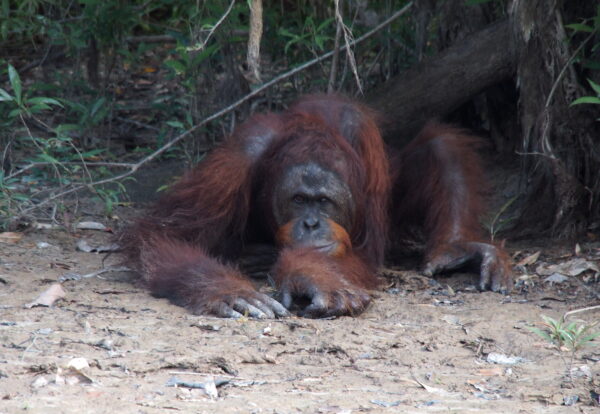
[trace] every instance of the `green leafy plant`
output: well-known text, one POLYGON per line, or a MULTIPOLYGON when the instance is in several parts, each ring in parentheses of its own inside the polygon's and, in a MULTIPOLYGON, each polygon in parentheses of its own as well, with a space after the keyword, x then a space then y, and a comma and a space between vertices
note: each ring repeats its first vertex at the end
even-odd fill
POLYGON ((512 222, 517 218, 513 216, 505 217, 505 214, 509 208, 516 200, 519 196, 514 196, 508 200, 505 204, 503 204, 497 212, 491 219, 488 223, 484 223, 489 232, 491 241, 493 242, 498 232, 504 229, 512 222))
MULTIPOLYGON (((6 228, 9 224, 9 218, 26 209, 36 195, 50 188, 66 188, 70 186, 93 182, 99 178, 108 178, 113 174, 105 168, 89 168, 89 161, 96 161, 100 155, 107 157, 106 148, 98 148, 82 145, 82 139, 69 136, 73 131, 84 132, 101 123, 108 113, 106 99, 101 97, 94 100, 87 104, 75 103, 65 99, 35 96, 36 92, 35 86, 25 89, 18 72, 9 64, 6 71, 8 75, 10 90, 0 89, 0 125, 7 126, 11 129, 10 137, 5 137, 7 142, 21 157, 16 165, 8 168, 0 168, 0 213, 2 213, 1 227, 6 228), (61 113, 51 114, 60 119, 75 118, 75 123, 61 123, 56 126, 49 125, 41 114, 60 108, 61 113), (33 132, 43 130, 41 137, 33 132), (36 124, 35 130, 29 127, 36 124)), ((126 190, 121 183, 114 182, 110 187, 92 189, 104 203, 106 213, 110 214, 126 190)))
MULTIPOLYGON (((20 123, 27 131, 29 137, 37 152, 36 161, 51 164, 59 163, 48 151, 55 143, 32 136, 27 125, 27 119, 32 118, 44 111, 51 110, 53 106, 62 107, 61 103, 56 99, 48 97, 30 97, 28 91, 24 91, 21 79, 13 65, 9 65, 7 70, 12 93, 0 87, 0 118, 3 118, 2 125, 7 126, 20 123)), ((4 217, 9 217, 15 208, 19 205, 29 201, 29 197, 24 190, 24 186, 20 185, 19 180, 13 175, 7 175, 4 170, 0 168, 0 211, 4 217)), ((1 225, 5 228, 7 222, 3 221, 1 225)))
POLYGON ((325 42, 333 39, 332 35, 326 32, 332 30, 334 18, 329 18, 318 24, 314 20, 310 15, 305 20, 303 26, 297 34, 283 27, 279 28, 279 34, 284 37, 290 39, 285 43, 284 52, 287 54, 292 46, 299 46, 311 50, 315 44, 318 51, 324 50, 325 42))
MULTIPOLYGON (((15 209, 15 205, 26 202, 30 199, 27 195, 22 193, 20 187, 16 178, 6 177, 4 171, 0 168, 0 216, 9 217, 9 213, 15 209)), ((6 229, 7 222, 0 222, 0 229, 6 229)))
POLYGON ((528 327, 529 330, 543 339, 552 344, 560 351, 565 351, 570 353, 570 357, 568 360, 561 355, 569 377, 571 380, 571 369, 577 352, 588 346, 595 345, 594 340, 600 336, 600 331, 595 331, 598 321, 590 324, 574 322, 566 322, 567 313, 558 319, 554 319, 546 315, 542 315, 542 329, 535 327, 528 327))
POLYGON ((596 83, 589 79, 588 80, 588 81, 590 85, 596 94, 596 96, 587 96, 581 97, 572 102, 571 105, 586 104, 600 104, 600 85, 596 83))
POLYGON ((126 194, 126 189, 122 183, 118 182, 111 186, 99 187, 95 188, 94 191, 96 195, 104 204, 104 212, 106 216, 112 215, 115 206, 119 204, 120 201, 124 194, 126 194))
MULTIPOLYGON (((600 6, 598 6, 596 10, 596 15, 590 18, 586 19, 579 23, 568 24, 565 27, 572 30, 573 34, 584 34, 587 36, 580 47, 581 51, 588 40, 595 38, 600 30, 600 6)), ((572 101, 571 106, 583 104, 600 104, 600 85, 588 78, 588 82, 595 94, 595 96, 584 96, 572 101)), ((586 59, 583 54, 580 59, 583 68, 594 70, 600 69, 600 63, 598 60, 586 59)), ((591 53, 596 52, 600 47, 600 43, 595 43, 591 48, 591 53)))
POLYGON ((546 340, 554 344, 560 349, 564 349, 568 351, 577 351, 591 344, 594 339, 600 336, 600 331, 596 332, 592 332, 597 323, 589 324, 573 322, 567 323, 563 316, 557 320, 545 315, 542 315, 544 329, 540 329, 535 327, 529 327, 529 330, 546 340))
POLYGON ((174 56, 169 60, 165 61, 165 65, 174 71, 176 75, 183 77, 182 84, 192 91, 195 91, 196 87, 195 85, 198 68, 208 58, 217 53, 220 48, 220 45, 216 44, 211 45, 200 51, 193 50, 187 47, 183 44, 179 43, 175 50, 174 56))
POLYGON ((51 105, 63 106, 57 99, 46 97, 28 97, 26 93, 23 93, 22 83, 19 74, 12 65, 8 65, 9 82, 11 86, 13 94, 12 95, 4 89, 0 88, 0 103, 4 103, 8 108, 7 116, 9 120, 13 120, 19 117, 28 117, 42 111, 51 109, 51 105))

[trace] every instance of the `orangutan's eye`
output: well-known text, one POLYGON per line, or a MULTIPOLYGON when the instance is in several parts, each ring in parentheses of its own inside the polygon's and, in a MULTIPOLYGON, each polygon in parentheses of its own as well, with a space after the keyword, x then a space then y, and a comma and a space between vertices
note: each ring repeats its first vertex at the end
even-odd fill
POLYGON ((293 196, 293 202, 297 204, 301 204, 305 203, 306 200, 304 196, 297 194, 293 196))

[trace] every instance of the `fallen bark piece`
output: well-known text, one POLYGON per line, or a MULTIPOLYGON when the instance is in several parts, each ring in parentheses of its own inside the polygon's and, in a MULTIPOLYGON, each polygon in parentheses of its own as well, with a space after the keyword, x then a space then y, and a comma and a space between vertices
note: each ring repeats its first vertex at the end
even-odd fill
POLYGON ((103 224, 98 222, 84 221, 83 222, 79 222, 75 227, 77 228, 75 229, 90 230, 109 231, 109 229, 103 224))

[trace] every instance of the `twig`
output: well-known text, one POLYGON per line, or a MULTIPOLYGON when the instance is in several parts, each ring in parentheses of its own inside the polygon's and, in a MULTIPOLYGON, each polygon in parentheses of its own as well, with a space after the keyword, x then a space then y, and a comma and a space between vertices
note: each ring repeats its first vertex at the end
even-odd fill
POLYGON ((75 273, 67 273, 63 275, 58 278, 58 282, 62 283, 66 281, 78 281, 82 279, 91 278, 98 276, 105 273, 120 272, 128 272, 133 270, 125 266, 108 266, 90 273, 82 275, 75 273))
POLYGON ((36 332, 34 332, 32 336, 31 338, 30 336, 31 343, 24 349, 20 359, 20 361, 23 361, 25 357, 25 355, 35 344, 38 337, 38 333, 36 332))
MULTIPOLYGON (((21 216, 35 210, 52 201, 83 189, 105 184, 123 179, 133 174, 142 166, 151 161, 194 132, 208 123, 232 111, 253 97, 259 94, 273 85, 298 73, 334 55, 335 51, 330 51, 272 79, 236 101, 230 105, 218 111, 207 117, 191 128, 177 136, 172 140, 139 161, 131 165, 130 170, 116 176, 100 180, 90 183, 78 185, 70 189, 60 192, 41 201, 37 204, 21 211, 21 216)), ((387 19, 354 41, 341 47, 340 50, 344 50, 361 42, 373 35, 407 12, 412 7, 413 3, 412 1, 387 19)))
MULTIPOLYGON (((20 120, 23 125, 24 126, 31 141, 34 145, 40 152, 44 153, 43 149, 40 146, 36 140, 33 136, 30 129, 25 120, 22 112, 20 112, 19 115, 20 120)), ((62 182, 60 172, 57 167, 56 164, 61 164, 59 163, 51 163, 56 175, 59 179, 59 182, 62 182)))
MULTIPOLYGON (((177 39, 172 35, 167 34, 165 35, 148 35, 130 36, 125 38, 126 42, 131 44, 148 43, 177 43, 177 39)), ((240 37, 248 35, 248 30, 239 29, 235 29, 230 32, 234 36, 238 36, 240 37)))
MULTIPOLYGON (((6 179, 13 178, 27 171, 37 167, 52 165, 54 165, 57 163, 49 162, 33 162, 26 165, 21 168, 7 176, 6 175, 6 179)), ((92 162, 90 163, 86 163, 86 167, 99 167, 103 166, 107 167, 124 168, 131 168, 136 164, 132 163, 104 162, 92 162)), ((60 165, 81 165, 81 162, 68 161, 70 162, 61 162, 60 165)))
POLYGON ((335 6, 335 16, 336 20, 344 35, 345 47, 347 57, 354 75, 359 92, 362 94, 362 84, 358 72, 355 59, 354 54, 350 48, 357 43, 353 39, 353 35, 350 29, 344 24, 339 5, 339 0, 334 0, 335 6))
POLYGON ((341 32, 341 24, 338 20, 336 23, 336 32, 334 42, 334 50, 333 48, 334 53, 330 69, 330 75, 328 85, 328 93, 332 93, 335 88, 335 81, 337 72, 339 56, 339 47, 341 32))
POLYGON ((130 36, 125 38, 126 42, 131 44, 146 43, 176 43, 177 39, 173 36, 168 34, 166 35, 150 35, 130 36))
POLYGON ((210 39, 216 30, 223 22, 230 13, 235 3, 235 0, 232 0, 228 8, 221 18, 213 25, 205 39, 201 41, 199 47, 195 46, 189 47, 188 50, 203 50, 210 39))
POLYGON ((590 311, 591 310, 600 309, 600 305, 596 305, 594 306, 588 307, 574 310, 567 312, 563 315, 563 320, 565 320, 570 315, 582 312, 590 311))
MULTIPOLYGON (((211 376, 215 376, 215 374, 211 373, 194 372, 184 371, 168 371, 169 375, 185 375, 200 376, 204 376, 206 377, 211 376)), ((234 378, 241 381, 246 380, 246 379, 238 376, 232 375, 222 374, 218 374, 218 377, 230 378, 234 378)))
POLYGON ((18 71, 21 76, 30 70, 37 67, 42 65, 48 60, 53 60, 58 59, 66 55, 66 51, 57 51, 50 55, 51 46, 48 48, 44 55, 41 59, 36 60, 18 69, 18 71))
POLYGON ((160 129, 151 125, 134 120, 125 118, 123 117, 117 116, 116 119, 123 122, 132 124, 141 128, 144 128, 149 129, 160 133, 160 129))
POLYGON ((2 156, 0 159, 0 169, 2 169, 7 172, 10 168, 9 156, 9 152, 11 148, 11 146, 14 140, 14 137, 9 139, 3 151, 2 152, 2 156))

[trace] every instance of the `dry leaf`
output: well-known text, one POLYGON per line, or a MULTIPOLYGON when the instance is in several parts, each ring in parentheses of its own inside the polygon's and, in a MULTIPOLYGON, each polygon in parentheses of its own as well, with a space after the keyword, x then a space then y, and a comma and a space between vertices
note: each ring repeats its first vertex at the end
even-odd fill
POLYGON ((559 264, 549 265, 540 264, 536 269, 536 273, 541 276, 547 276, 558 273, 568 276, 576 276, 588 270, 591 270, 597 273, 600 273, 600 267, 592 261, 585 260, 584 258, 576 258, 559 264))
POLYGON ((483 376, 502 376, 504 373, 503 368, 499 367, 492 367, 494 368, 489 368, 481 369, 477 371, 477 374, 483 376))
POLYGON ((57 300, 62 298, 66 296, 66 294, 62 287, 62 285, 58 283, 55 283, 42 293, 32 302, 25 305, 26 308, 30 308, 38 306, 44 306, 48 307, 53 305, 57 300))
POLYGON ((0 242, 10 244, 15 244, 19 242, 23 236, 23 233, 11 232, 1 232, 0 235, 0 242))
POLYGON ((534 264, 538 259, 541 253, 541 251, 537 251, 537 252, 530 255, 526 257, 517 263, 517 266, 524 266, 534 264))

